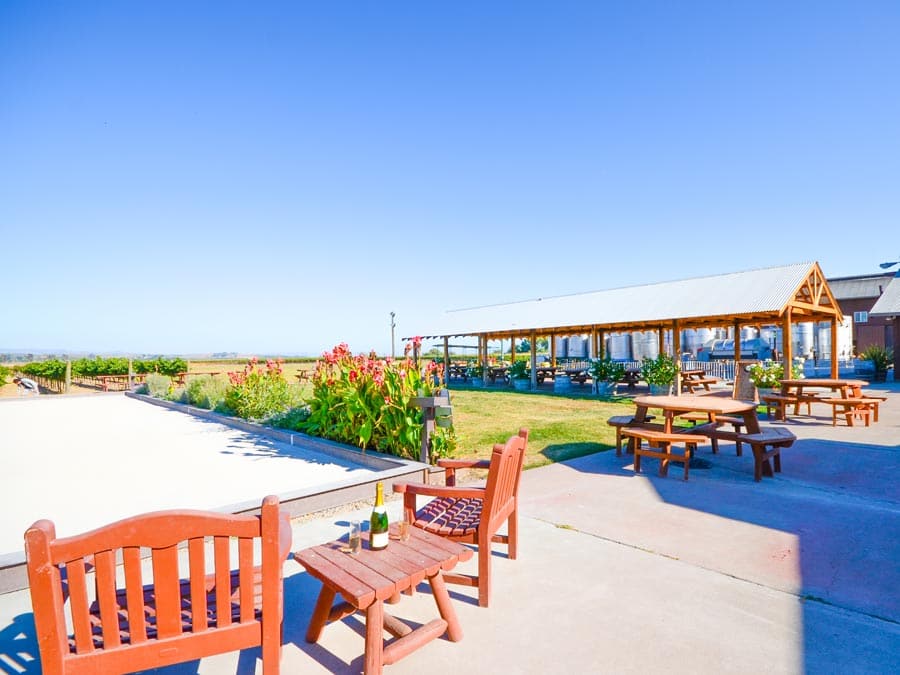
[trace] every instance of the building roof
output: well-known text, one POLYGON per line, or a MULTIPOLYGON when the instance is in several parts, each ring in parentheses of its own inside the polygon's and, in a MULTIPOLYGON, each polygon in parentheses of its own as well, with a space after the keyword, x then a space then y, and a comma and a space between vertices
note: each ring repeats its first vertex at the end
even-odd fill
POLYGON ((889 283, 881 296, 869 312, 869 315, 882 316, 900 316, 900 276, 894 276, 889 283))
POLYGON ((843 300, 870 298, 877 298, 881 296, 893 276, 892 272, 875 274, 836 278, 829 278, 828 283, 833 295, 838 301, 843 300))
POLYGON ((769 323, 778 320, 790 307, 796 316, 807 316, 825 319, 841 313, 817 263, 808 262, 720 275, 530 300, 450 311, 445 314, 442 322, 426 331, 424 336, 429 338, 471 335, 486 335, 494 338, 530 334, 574 334, 594 330, 638 330, 669 327, 677 320, 680 327, 726 325, 736 321, 769 323))

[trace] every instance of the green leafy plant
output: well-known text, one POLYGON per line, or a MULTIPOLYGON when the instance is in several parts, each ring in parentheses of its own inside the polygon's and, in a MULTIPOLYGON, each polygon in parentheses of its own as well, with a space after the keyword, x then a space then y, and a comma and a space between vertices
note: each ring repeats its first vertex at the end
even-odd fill
POLYGON ((172 388, 172 380, 168 376, 157 373, 150 373, 147 377, 145 382, 149 395, 158 398, 166 398, 172 388))
MULTIPOLYGON (((422 410, 414 402, 414 398, 435 396, 444 386, 442 366, 431 361, 419 369, 409 356, 416 341, 407 344, 405 357, 399 360, 379 359, 374 354, 354 356, 344 342, 323 355, 322 360, 318 362, 312 378, 313 393, 309 401, 309 418, 295 426, 298 430, 337 441, 412 459, 419 457, 422 426, 422 410)), ((434 430, 430 459, 434 461, 450 454, 456 447, 455 434, 452 427, 434 430)))
POLYGON ((484 374, 484 365, 477 363, 469 366, 468 369, 468 376, 474 378, 482 378, 484 374))
POLYGON ((616 382, 620 381, 624 376, 626 370, 624 364, 614 361, 608 356, 602 359, 595 359, 591 362, 590 373, 594 381, 616 382))
POLYGON ((283 376, 282 361, 267 360, 263 369, 257 358, 253 356, 242 371, 227 373, 230 384, 227 389, 224 402, 225 407, 236 415, 245 419, 264 419, 288 409, 295 403, 295 396, 290 386, 283 376))
POLYGON ((224 403, 229 382, 227 377, 220 375, 198 375, 190 378, 186 388, 186 400, 192 405, 210 410, 214 410, 224 403))
POLYGON ((893 351, 886 348, 880 345, 872 345, 859 354, 860 359, 871 361, 876 372, 886 372, 893 361, 893 351))
POLYGON ((11 374, 11 370, 7 366, 0 365, 0 386, 6 384, 8 376, 11 374))
POLYGON ((663 386, 670 385, 674 383, 679 367, 676 361, 671 357, 666 354, 659 354, 656 359, 644 359, 641 368, 641 376, 649 385, 663 386))
MULTIPOLYGON (((780 382, 783 378, 784 371, 782 362, 770 361, 751 364, 749 368, 749 376, 754 385, 758 388, 776 388, 780 386, 780 382)), ((798 363, 792 364, 791 373, 792 379, 797 379, 802 377, 802 371, 798 363)))
POLYGON ((519 380, 528 379, 529 375, 527 361, 521 359, 513 362, 509 368, 508 373, 511 379, 517 379, 519 380))

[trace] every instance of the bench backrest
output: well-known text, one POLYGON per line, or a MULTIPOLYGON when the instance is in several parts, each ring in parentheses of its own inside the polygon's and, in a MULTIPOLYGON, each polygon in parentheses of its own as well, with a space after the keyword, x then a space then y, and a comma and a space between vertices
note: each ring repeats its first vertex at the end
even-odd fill
POLYGON ((493 447, 488 476, 485 488, 485 494, 481 528, 487 527, 486 531, 492 533, 506 520, 515 508, 527 444, 528 433, 527 429, 520 429, 519 434, 509 438, 505 444, 495 444, 493 447))
POLYGON ((274 635, 280 646, 280 628, 283 609, 282 572, 283 552, 289 545, 290 527, 280 515, 278 499, 272 495, 263 501, 260 516, 182 510, 157 512, 134 516, 80 535, 57 539, 54 523, 41 519, 25 532, 25 549, 35 624, 44 673, 94 672, 123 673, 184 661, 261 644, 274 635))

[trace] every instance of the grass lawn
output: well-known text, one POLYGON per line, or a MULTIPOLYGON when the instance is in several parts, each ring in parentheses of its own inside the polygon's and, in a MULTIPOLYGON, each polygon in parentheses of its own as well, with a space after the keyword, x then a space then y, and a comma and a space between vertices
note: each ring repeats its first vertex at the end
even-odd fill
POLYGON ((609 401, 581 396, 564 396, 545 393, 521 393, 503 390, 480 391, 467 389, 452 389, 451 394, 454 427, 460 444, 455 456, 459 458, 488 458, 494 443, 501 443, 524 426, 530 431, 525 467, 530 468, 614 448, 615 430, 605 422, 610 416, 633 413, 635 408, 630 398, 609 401))

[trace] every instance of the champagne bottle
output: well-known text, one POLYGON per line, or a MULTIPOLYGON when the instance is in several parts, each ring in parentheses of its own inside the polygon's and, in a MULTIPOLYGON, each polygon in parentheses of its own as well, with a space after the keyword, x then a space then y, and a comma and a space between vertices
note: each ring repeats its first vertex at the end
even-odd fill
POLYGON ((388 544, 389 532, 389 527, 388 516, 383 501, 383 484, 379 481, 376 485, 376 498, 370 521, 370 549, 375 550, 380 550, 386 548, 388 544))

